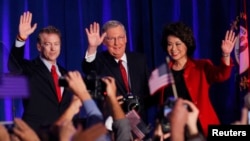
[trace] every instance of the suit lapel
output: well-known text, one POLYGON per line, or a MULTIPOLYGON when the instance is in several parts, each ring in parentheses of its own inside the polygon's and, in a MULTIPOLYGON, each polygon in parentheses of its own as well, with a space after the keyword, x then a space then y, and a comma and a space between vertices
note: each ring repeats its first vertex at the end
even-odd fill
POLYGON ((52 101, 57 102, 58 102, 56 94, 56 92, 54 84, 53 79, 50 72, 43 62, 42 62, 40 58, 37 58, 36 61, 37 66, 35 67, 40 68, 36 70, 40 70, 38 72, 42 79, 44 79, 49 85, 50 90, 53 91, 53 95, 50 95, 52 94, 48 92, 47 94, 46 92, 47 97, 51 99, 52 101))
POLYGON ((100 58, 102 59, 100 59, 105 66, 105 69, 108 69, 104 71, 107 76, 107 73, 114 77, 118 88, 119 91, 120 89, 121 94, 124 95, 126 94, 126 90, 125 85, 123 81, 121 73, 119 68, 119 64, 114 60, 113 56, 112 56, 107 52, 105 52, 103 57, 100 58))

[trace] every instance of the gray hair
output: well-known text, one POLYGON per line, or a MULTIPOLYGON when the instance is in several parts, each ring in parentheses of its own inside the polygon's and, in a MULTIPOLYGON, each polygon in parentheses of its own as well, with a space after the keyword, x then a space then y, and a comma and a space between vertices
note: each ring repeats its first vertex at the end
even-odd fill
POLYGON ((126 32, 124 25, 120 22, 116 20, 109 20, 111 21, 107 21, 103 26, 102 29, 102 33, 106 32, 108 29, 115 27, 121 26, 124 30, 125 34, 126 32))

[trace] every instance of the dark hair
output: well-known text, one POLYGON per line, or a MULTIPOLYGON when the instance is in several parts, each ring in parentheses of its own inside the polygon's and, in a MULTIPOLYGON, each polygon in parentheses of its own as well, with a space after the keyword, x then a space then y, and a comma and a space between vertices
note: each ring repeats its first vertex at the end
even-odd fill
POLYGON ((39 33, 37 38, 37 42, 40 43, 41 42, 40 35, 44 33, 50 34, 54 33, 52 34, 57 34, 61 40, 61 34, 60 30, 53 26, 48 26, 43 28, 39 31, 39 33))
POLYGON ((196 47, 195 40, 193 34, 193 33, 190 27, 186 26, 184 23, 180 22, 175 22, 177 23, 171 23, 165 26, 163 30, 162 36, 162 40, 161 42, 163 50, 168 54, 167 50, 166 49, 168 43, 167 42, 167 37, 171 35, 177 37, 183 42, 184 42, 187 47, 187 56, 191 57, 192 56, 194 52, 196 47))

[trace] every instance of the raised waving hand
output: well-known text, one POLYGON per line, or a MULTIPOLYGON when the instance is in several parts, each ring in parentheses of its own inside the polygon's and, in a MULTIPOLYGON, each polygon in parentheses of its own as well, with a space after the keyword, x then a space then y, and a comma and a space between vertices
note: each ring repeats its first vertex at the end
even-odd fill
POLYGON ((91 54, 96 51, 97 47, 103 42, 104 38, 106 35, 106 33, 102 33, 104 34, 100 35, 100 27, 99 23, 95 22, 91 24, 90 24, 89 28, 90 29, 86 28, 85 29, 88 39, 88 52, 91 54))
POLYGON ((28 10, 27 12, 25 12, 20 16, 19 29, 19 33, 18 37, 22 39, 21 40, 25 41, 28 37, 31 33, 32 34, 37 27, 37 23, 36 23, 32 26, 31 27, 32 17, 32 12, 31 14, 28 10))

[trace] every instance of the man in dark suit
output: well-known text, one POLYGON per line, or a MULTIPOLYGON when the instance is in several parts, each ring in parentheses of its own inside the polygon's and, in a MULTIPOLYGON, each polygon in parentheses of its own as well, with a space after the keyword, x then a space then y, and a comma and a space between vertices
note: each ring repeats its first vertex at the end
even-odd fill
POLYGON ((87 75, 92 71, 94 71, 100 76, 110 76, 114 77, 116 81, 117 91, 117 99, 121 100, 125 98, 129 95, 136 96, 139 98, 139 106, 135 105, 129 105, 124 100, 123 107, 124 111, 127 112, 135 107, 139 114, 143 119, 146 123, 146 114, 145 103, 144 98, 149 96, 148 79, 148 75, 149 75, 146 62, 146 59, 144 55, 139 53, 131 52, 126 51, 126 46, 127 40, 126 31, 124 25, 118 21, 112 20, 104 24, 102 29, 102 33, 100 36, 100 29, 99 24, 95 22, 92 24, 90 24, 90 27, 85 29, 88 39, 88 47, 82 65, 83 72, 87 75), (122 60, 122 66, 126 69, 125 80, 123 78, 119 63, 120 60, 122 60), (97 52, 98 48, 102 43, 107 47, 107 51, 97 52))
POLYGON ((32 27, 31 25, 32 17, 32 13, 28 12, 24 12, 20 17, 19 29, 19 33, 10 53, 8 64, 9 71, 12 73, 18 73, 27 76, 29 83, 30 89, 30 93, 28 98, 23 100, 24 111, 22 119, 32 128, 36 131, 42 127, 46 127, 50 125, 58 119, 68 106, 70 103, 72 95, 69 91, 58 85, 58 80, 54 80, 51 74, 51 67, 55 65, 55 75, 59 77, 65 74, 66 70, 57 63, 57 59, 60 53, 61 47, 61 35, 59 30, 52 26, 46 27, 40 30, 37 40, 37 48, 40 54, 36 59, 32 60, 28 60, 24 58, 24 50, 25 42, 29 35, 33 33, 37 26, 36 22, 32 27))

